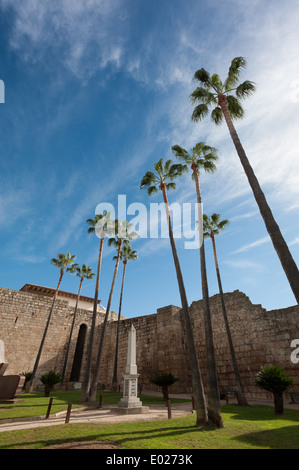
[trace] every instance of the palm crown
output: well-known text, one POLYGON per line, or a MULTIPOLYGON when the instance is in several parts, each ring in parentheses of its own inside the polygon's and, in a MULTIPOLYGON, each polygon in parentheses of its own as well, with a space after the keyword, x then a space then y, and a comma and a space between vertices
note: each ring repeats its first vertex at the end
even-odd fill
MULTIPOLYGON (((127 261, 133 260, 135 260, 138 258, 136 250, 132 250, 132 249, 129 242, 128 244, 123 245, 120 254, 120 258, 126 265, 127 261)), ((113 259, 117 259, 117 256, 114 256, 113 259)))
POLYGON ((193 104, 199 103, 194 109, 192 116, 192 120, 196 121, 201 120, 208 115, 210 107, 215 106, 211 113, 211 118, 217 125, 222 123, 223 119, 223 113, 219 104, 219 98, 225 96, 227 106, 232 119, 239 119, 244 117, 244 111, 240 101, 254 93, 255 89, 255 85, 252 81, 246 80, 242 83, 238 84, 241 70, 246 67, 246 60, 242 57, 237 57, 232 60, 226 79, 223 83, 219 75, 215 73, 211 75, 203 68, 196 71, 194 77, 201 85, 193 91, 190 97, 193 104))
POLYGON ((128 224, 128 222, 126 221, 121 221, 115 220, 114 225, 114 237, 111 236, 108 241, 109 246, 113 245, 118 248, 120 240, 124 245, 129 245, 131 240, 138 238, 138 236, 137 232, 131 231, 133 224, 128 224))
MULTIPOLYGON (((207 172, 215 172, 216 168, 215 162, 218 160, 217 151, 216 149, 207 145, 203 142, 199 142, 193 147, 189 153, 183 148, 178 145, 172 146, 172 150, 175 156, 183 161, 194 170, 196 171, 199 176, 200 170, 202 169, 207 172)), ((194 174, 192 174, 192 178, 194 178, 194 174)))
POLYGON ((59 268, 62 273, 64 272, 65 268, 74 264, 76 257, 74 254, 72 257, 70 253, 67 253, 66 255, 59 253, 57 257, 58 258, 52 258, 51 261, 52 264, 59 268))
POLYGON ((229 223, 230 222, 226 219, 220 220, 221 216, 220 214, 214 213, 210 217, 205 214, 203 214, 203 223, 204 237, 206 238, 211 236, 211 233, 215 234, 213 235, 218 235, 222 229, 223 230, 229 223))
POLYGON ((176 185, 173 181, 176 177, 180 176, 189 169, 186 164, 174 164, 171 160, 167 160, 163 166, 163 159, 161 159, 156 163, 154 164, 154 168, 155 172, 148 171, 144 176, 141 181, 140 188, 147 187, 147 192, 149 196, 157 192, 164 185, 166 190, 172 189, 176 189, 176 185))
POLYGON ((94 218, 95 219, 90 218, 86 221, 89 226, 87 233, 95 233, 100 239, 103 235, 109 237, 110 235, 114 233, 114 223, 111 219, 111 214, 112 213, 108 212, 105 214, 96 214, 94 218))
POLYGON ((72 267, 67 268, 67 271, 71 273, 75 273, 76 275, 77 276, 81 278, 92 279, 95 275, 93 272, 91 267, 87 266, 84 263, 81 267, 76 263, 71 266, 72 267))

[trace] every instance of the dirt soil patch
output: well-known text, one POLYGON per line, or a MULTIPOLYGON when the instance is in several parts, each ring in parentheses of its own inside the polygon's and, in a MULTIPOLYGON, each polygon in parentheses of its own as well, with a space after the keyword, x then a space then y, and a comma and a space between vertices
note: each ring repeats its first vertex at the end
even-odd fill
POLYGON ((90 441, 74 441, 72 442, 68 442, 60 444, 56 444, 45 447, 43 448, 46 449, 120 449, 120 446, 112 442, 90 441))

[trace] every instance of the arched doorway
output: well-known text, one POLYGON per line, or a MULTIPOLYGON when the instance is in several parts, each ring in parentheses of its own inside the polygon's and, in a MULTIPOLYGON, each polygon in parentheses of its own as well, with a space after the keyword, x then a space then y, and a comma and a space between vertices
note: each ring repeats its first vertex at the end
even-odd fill
POLYGON ((84 346, 86 337, 87 327, 85 324, 81 324, 78 335, 76 346, 73 363, 70 377, 70 381, 73 382, 78 382, 80 377, 80 373, 83 355, 84 346))

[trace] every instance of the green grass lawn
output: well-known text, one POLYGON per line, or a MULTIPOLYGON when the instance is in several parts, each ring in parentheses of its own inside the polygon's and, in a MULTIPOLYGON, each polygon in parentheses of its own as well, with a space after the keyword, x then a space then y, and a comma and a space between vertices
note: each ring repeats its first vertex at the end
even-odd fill
MULTIPOLYGON (((238 405, 224 405, 221 410, 225 425, 223 429, 207 428, 199 428, 195 426, 195 415, 169 420, 113 424, 65 424, 48 427, 6 432, 0 432, 0 449, 40 449, 53 444, 73 441, 96 440, 116 443, 122 449, 265 449, 299 449, 299 411, 286 409, 283 417, 275 417, 273 408, 262 406, 239 407, 238 405)), ((65 401, 65 394, 60 399, 65 401)))
MULTIPOLYGON (((50 397, 44 397, 44 393, 37 393, 27 394, 23 393, 18 397, 25 400, 22 402, 11 404, 0 404, 0 425, 2 420, 12 418, 25 418, 37 416, 45 416, 46 414, 50 397)), ((80 403, 81 391, 70 391, 66 392, 52 392, 50 396, 53 400, 51 411, 51 415, 66 410, 68 401, 72 403, 72 408, 87 406, 84 404, 80 403)), ((111 393, 103 391, 102 405, 117 404, 120 400, 123 393, 111 393)), ((157 404, 165 405, 161 394, 161 397, 140 395, 140 399, 144 405, 157 404)), ((171 399, 172 403, 185 402, 189 400, 175 399, 171 399)), ((99 396, 100 392, 97 392, 97 400, 99 403, 99 396)))

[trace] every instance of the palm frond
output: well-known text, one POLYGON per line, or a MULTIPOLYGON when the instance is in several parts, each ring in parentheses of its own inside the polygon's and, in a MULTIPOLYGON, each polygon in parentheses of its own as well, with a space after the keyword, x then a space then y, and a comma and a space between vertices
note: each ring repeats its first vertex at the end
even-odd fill
POLYGON ((197 156, 201 156, 204 152, 206 152, 209 147, 209 149, 211 148, 204 143, 206 142, 198 142, 191 150, 193 155, 197 157, 197 156))
POLYGON ((225 219, 221 221, 218 225, 219 230, 221 230, 225 228, 230 223, 229 220, 225 219))
POLYGON ((67 267, 66 271, 71 273, 72 274, 77 272, 79 268, 80 271, 80 268, 78 264, 76 263, 74 263, 74 264, 68 267, 67 267))
POLYGON ((61 269, 63 269, 67 267, 68 266, 72 266, 70 265, 74 264, 76 257, 75 255, 71 255, 69 252, 65 255, 61 253, 60 252, 57 256, 57 258, 52 258, 51 261, 52 264, 61 269))
POLYGON ((217 103, 217 101, 216 94, 211 92, 206 89, 202 87, 198 87, 191 93, 190 98, 190 100, 192 104, 198 103, 196 102, 203 103, 208 105, 213 102, 217 103))
POLYGON ((151 196, 156 193, 158 192, 158 188, 155 186, 151 186, 147 188, 147 193, 150 197, 151 196))
POLYGON ((180 159, 184 161, 189 165, 192 163, 192 156, 184 149, 178 145, 174 145, 173 147, 172 145, 172 150, 175 156, 180 159))
POLYGON ((205 118, 208 114, 209 111, 208 106, 207 104, 203 103, 196 106, 193 111, 191 119, 196 122, 201 120, 205 118))
POLYGON ((210 81, 211 83, 211 78, 209 73, 203 68, 197 70, 194 75, 194 78, 200 82, 202 84, 208 89, 210 89, 211 86, 210 81))
POLYGON ((113 245, 116 249, 118 247, 118 243, 119 243, 117 239, 118 238, 114 238, 112 237, 108 239, 108 246, 109 246, 113 245))
POLYGON ((251 95, 255 92, 256 88, 254 83, 248 80, 246 80, 236 88, 236 96, 239 98, 245 98, 251 95))
POLYGON ((230 220, 226 219, 221 220, 221 215, 218 213, 214 213, 209 217, 204 215, 204 223, 205 225, 205 220, 207 221, 206 223, 212 228, 215 235, 218 235, 222 229, 223 230, 228 224, 229 226, 229 221, 230 220), (205 218, 206 216, 206 220, 205 218))
POLYGON ((127 261, 131 260, 135 260, 138 258, 136 250, 132 250, 130 244, 128 245, 123 245, 120 255, 120 258, 123 260, 127 261))
POLYGON ((215 107, 211 113, 211 118, 216 125, 220 125, 223 121, 224 117, 222 110, 219 105, 218 107, 215 107))
POLYGON ((110 222, 111 213, 109 212, 104 213, 106 214, 96 214, 94 218, 95 219, 90 218, 86 220, 86 223, 90 225, 87 231, 88 234, 92 233, 96 233, 96 235, 100 237, 101 233, 103 230, 107 230, 108 223, 110 222))
POLYGON ((171 180, 183 175, 184 173, 188 171, 188 166, 185 164, 172 164, 167 174, 164 175, 171 180))
POLYGON ((214 173, 217 169, 217 168, 214 162, 210 160, 205 160, 202 162, 198 161, 197 164, 198 170, 200 170, 202 168, 205 172, 210 173, 214 173))
POLYGON ((237 98, 232 95, 228 95, 230 96, 227 96, 227 106, 230 113, 232 119, 242 119, 244 116, 244 110, 241 104, 237 98))
POLYGON ((176 188, 176 183, 174 182, 168 182, 170 183, 165 183, 165 186, 167 191, 171 189, 175 190, 176 188))
POLYGON ((217 149, 208 145, 204 142, 199 142, 191 149, 193 156, 193 160, 197 159, 195 158, 200 158, 205 160, 216 161, 218 160, 217 151, 217 149))
MULTIPOLYGON (((107 237, 113 237, 115 234, 115 225, 116 221, 111 220, 111 214, 112 213, 108 212, 101 216, 103 217, 98 218, 94 228, 95 234, 96 232, 97 237, 101 238, 106 236, 107 237)), ((92 232, 92 230, 88 230, 88 234, 92 232)))
POLYGON ((246 67, 246 62, 245 58, 241 57, 237 57, 232 60, 228 73, 228 75, 226 79, 224 84, 224 88, 226 92, 230 91, 238 83, 241 70, 246 67))
POLYGON ((154 168, 157 173, 161 176, 163 173, 163 159, 162 157, 159 161, 154 164, 154 168))
POLYGON ((211 216, 211 221, 212 225, 216 226, 219 223, 221 216, 219 213, 213 213, 211 216))
POLYGON ((217 93, 221 93, 223 90, 223 85, 221 80, 218 74, 214 73, 211 78, 211 82, 212 86, 217 93))
POLYGON ((164 169, 162 171, 164 174, 165 175, 169 174, 171 172, 174 165, 172 160, 170 159, 165 162, 164 169))
POLYGON ((140 186, 141 189, 146 186, 154 185, 157 183, 155 174, 153 172, 147 171, 145 175, 143 177, 141 181, 140 186))

